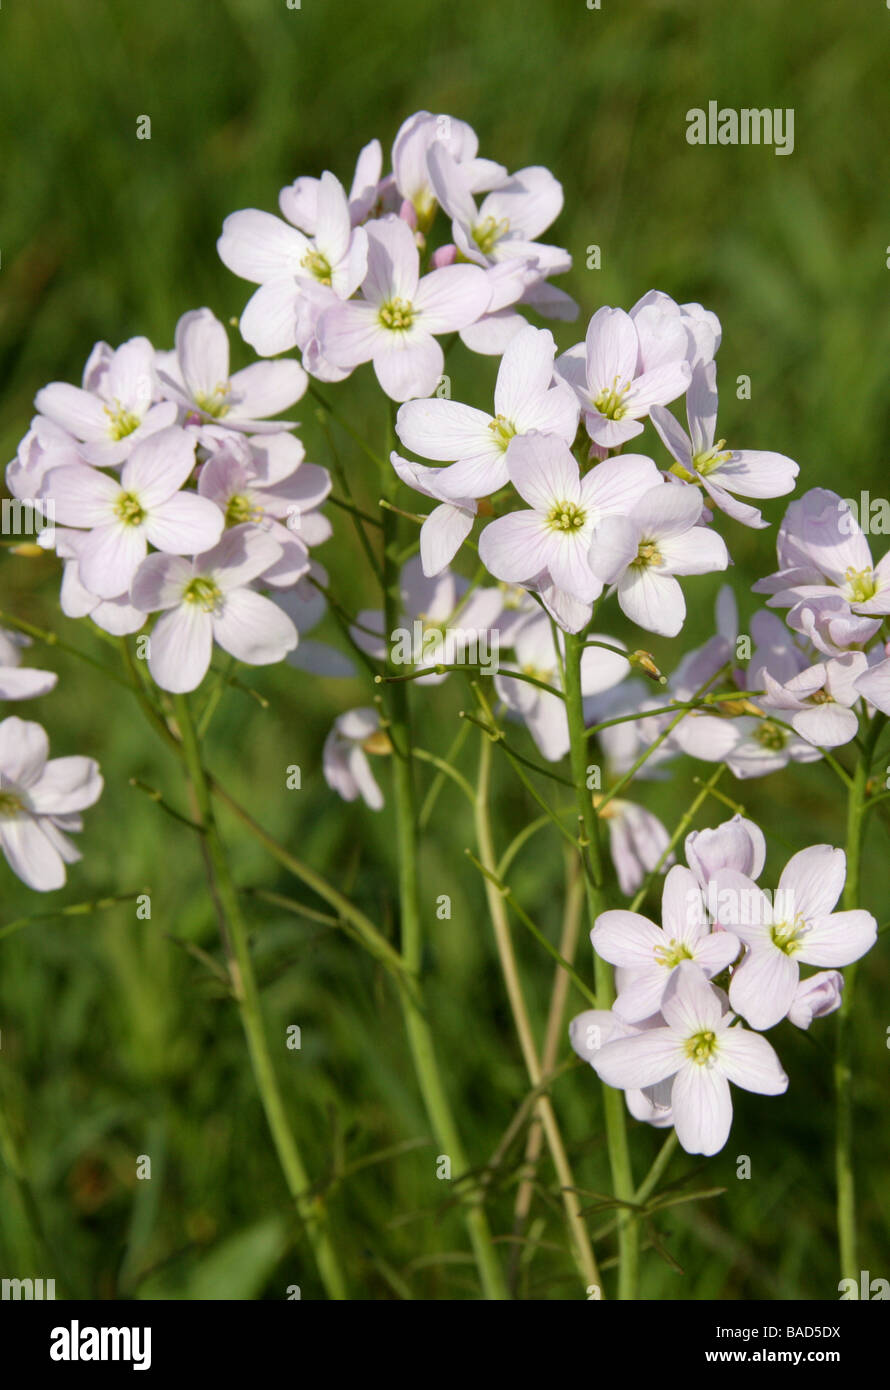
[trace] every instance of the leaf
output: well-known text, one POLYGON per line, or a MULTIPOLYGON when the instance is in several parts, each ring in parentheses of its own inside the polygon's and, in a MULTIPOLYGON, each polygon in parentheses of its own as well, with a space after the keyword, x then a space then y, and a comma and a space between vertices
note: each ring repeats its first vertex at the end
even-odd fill
POLYGON ((181 1269, 178 1278, 168 1271, 148 1278, 138 1289, 139 1299, 166 1299, 208 1301, 232 1300, 243 1301, 257 1298, 288 1245, 284 1220, 276 1216, 257 1223, 222 1241, 188 1269, 181 1269))

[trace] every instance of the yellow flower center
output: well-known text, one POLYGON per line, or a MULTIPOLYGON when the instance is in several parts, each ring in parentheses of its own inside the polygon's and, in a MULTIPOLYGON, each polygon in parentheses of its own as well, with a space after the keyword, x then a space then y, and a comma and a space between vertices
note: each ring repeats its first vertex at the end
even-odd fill
POLYGON ((105 413, 109 416, 110 422, 109 432, 112 439, 118 441, 130 435, 138 428, 141 423, 140 417, 127 410, 116 401, 116 409, 105 408, 105 413))
POLYGON ((624 400, 631 387, 631 382, 620 383, 620 378, 616 375, 610 388, 603 389, 593 402, 596 409, 605 417, 614 420, 621 420, 627 412, 624 400))
POLYGON ((410 329, 414 323, 415 313, 413 305, 409 302, 397 297, 380 306, 378 318, 382 326, 392 331, 400 331, 410 329))
POLYGON ((474 241, 483 255, 490 255, 496 244, 509 230, 509 220, 505 218, 498 220, 492 216, 488 216, 474 226, 472 233, 474 241))
POLYGON ((703 477, 707 476, 722 463, 731 458, 731 451, 724 451, 725 440, 721 439, 710 449, 694 455, 692 461, 693 467, 698 474, 703 477))
POLYGON ((692 1036, 686 1041, 685 1048, 687 1056, 698 1065, 706 1065, 715 1053, 717 1049, 717 1035, 711 1030, 706 1030, 692 1036))
POLYGON ((189 581, 183 592, 184 601, 201 607, 204 611, 211 612, 216 610, 222 602, 222 591, 214 580, 205 576, 198 576, 189 581))
POLYGON ((21 813, 24 808, 24 803, 21 797, 17 793, 10 791, 0 791, 0 817, 14 817, 21 813))
POLYGON ((307 252, 301 263, 318 282, 328 286, 332 285, 332 272, 330 264, 325 255, 318 250, 312 249, 307 252))
POLYGON ((551 530, 569 533, 577 531, 584 526, 586 519, 586 511, 573 502, 564 501, 555 503, 547 517, 547 524, 551 530))
POLYGON ((694 957, 688 946, 671 938, 667 946, 659 946, 655 948, 654 953, 656 960, 667 969, 674 969, 683 960, 692 960, 694 957))
POLYGON ((769 720, 764 720, 754 736, 756 741, 766 749, 772 751, 780 751, 785 747, 788 740, 788 734, 786 730, 769 720))
POLYGON ((228 383, 220 383, 210 393, 196 392, 194 398, 196 405, 207 414, 216 419, 220 419, 229 413, 228 392, 228 383))
POLYGON ((642 569, 663 564, 663 558, 654 540, 642 540, 639 545, 637 556, 631 563, 633 568, 642 569))
POLYGON ((874 597, 878 591, 878 586, 871 568, 856 571, 850 566, 845 573, 848 600, 855 603, 864 603, 874 597))
POLYGON ((503 416, 498 414, 489 424, 488 428, 495 436, 497 443, 505 452, 511 440, 516 434, 516 429, 513 423, 503 416))
POLYGON ((259 521, 263 514, 263 508, 257 504, 246 494, 235 494, 230 497, 226 508, 225 521, 227 526, 232 526, 251 521, 259 521))
POLYGON ((136 495, 132 493, 123 492, 118 496, 115 506, 115 512, 119 519, 127 525, 137 526, 142 524, 145 519, 145 511, 136 495))
POLYGON ((770 936, 775 946, 786 955, 791 956, 801 949, 803 943, 801 939, 805 934, 805 924, 804 919, 799 913, 792 922, 782 922, 773 924, 770 928, 770 936))

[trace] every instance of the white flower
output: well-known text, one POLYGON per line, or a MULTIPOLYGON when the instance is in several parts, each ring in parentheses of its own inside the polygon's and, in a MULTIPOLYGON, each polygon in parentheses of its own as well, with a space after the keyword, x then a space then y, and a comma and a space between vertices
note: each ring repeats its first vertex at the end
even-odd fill
POLYGON ((225 328, 209 309, 203 308, 185 313, 176 324, 175 355, 166 356, 159 374, 166 391, 188 411, 209 422, 223 422, 228 429, 250 433, 279 432, 293 427, 293 422, 268 420, 303 397, 308 383, 306 373, 300 364, 288 359, 272 362, 257 362, 229 376, 229 341, 225 328))
POLYGON ((506 459, 510 480, 530 509, 511 512, 488 524, 479 537, 479 557, 494 576, 508 583, 520 583, 546 576, 549 583, 586 605, 601 594, 603 583, 591 567, 591 544, 596 528, 618 513, 630 510, 660 476, 652 460, 632 455, 603 463, 580 478, 578 465, 563 438, 531 432, 511 441, 506 459))
POLYGON ((722 998, 695 963, 686 960, 679 965, 666 990, 662 1006, 665 1027, 657 1027, 628 1038, 608 1042, 593 1059, 594 1068, 605 1083, 624 1090, 646 1088, 672 1078, 670 1098, 678 1141, 687 1152, 711 1156, 724 1147, 733 1121, 730 1083, 760 1094, 775 1095, 786 1092, 788 1080, 771 1045, 763 1037, 734 1024, 734 1014, 725 1010, 722 998))
POLYGON ((78 547, 79 577, 90 593, 109 600, 125 593, 150 544, 170 554, 191 554, 210 548, 220 536, 224 520, 214 503, 182 490, 194 467, 194 441, 181 429, 174 427, 155 433, 135 446, 123 467, 119 480, 85 464, 52 469, 43 479, 42 498, 54 506, 56 518, 64 525, 90 530, 78 547))
POLYGON ((249 208, 227 216, 216 248, 224 264, 238 276, 259 285, 240 317, 240 330, 245 340, 262 356, 269 356, 292 349, 300 340, 299 322, 306 296, 316 287, 328 291, 334 300, 347 299, 364 279, 367 263, 367 240, 363 227, 353 227, 350 209, 344 190, 334 175, 326 171, 319 182, 311 238, 272 214, 249 208))
POLYGON ((0 722, 0 846, 13 872, 29 887, 38 891, 51 891, 65 884, 65 865, 81 858, 65 832, 78 831, 83 827, 79 813, 97 801, 104 785, 96 762, 83 756, 71 756, 48 760, 49 744, 45 730, 39 724, 11 717, 0 722))
POLYGON ((298 634, 291 620, 275 603, 247 587, 280 559, 281 549, 277 542, 254 525, 246 524, 229 529, 215 547, 191 561, 159 553, 146 558, 132 582, 131 599, 136 606, 149 612, 163 611, 150 637, 149 670, 160 688, 174 692, 192 691, 200 684, 209 666, 214 641, 239 660, 252 665, 272 664, 283 659, 297 644, 298 634))
POLYGON ((366 751, 384 752, 388 750, 388 741, 380 728, 379 714, 375 708, 363 707, 344 713, 337 718, 326 739, 323 752, 323 772, 328 785, 347 801, 352 801, 361 796, 371 810, 380 810, 384 804, 383 796, 370 768, 366 751))
POLYGON ((758 498, 773 498, 792 492, 799 470, 798 465, 783 455, 774 452, 726 450, 722 439, 715 443, 717 409, 716 364, 712 361, 695 368, 686 398, 689 433, 685 432, 664 406, 652 405, 649 418, 675 460, 672 471, 688 482, 699 482, 714 504, 732 518, 754 529, 767 527, 758 509, 738 501, 734 494, 758 498))
POLYGON ((418 249, 409 225, 397 217, 389 216, 368 225, 368 272, 362 284, 363 299, 330 306, 321 314, 317 330, 321 353, 334 365, 348 370, 371 360, 382 389, 396 402, 432 393, 441 375, 444 362, 442 350, 434 335, 456 331, 480 316, 490 303, 490 291, 483 270, 470 265, 444 267, 420 278, 418 249))
POLYGON ((405 447, 424 458, 440 461, 456 460, 451 466, 437 471, 436 485, 446 496, 476 498, 496 492, 509 481, 506 454, 512 439, 533 431, 558 436, 569 446, 573 443, 578 426, 578 404, 566 383, 552 384, 555 343, 549 331, 526 326, 513 337, 502 358, 495 387, 493 415, 452 400, 434 398, 407 402, 399 408, 395 429, 405 447))
POLYGON ((683 866, 675 865, 668 873, 664 883, 662 901, 662 926, 657 926, 642 915, 623 909, 609 910, 599 915, 591 932, 591 941, 599 957, 623 969, 622 982, 614 1007, 615 1014, 629 1022, 637 1022, 658 1012, 669 981, 683 961, 694 961, 709 978, 727 968, 739 954, 740 942, 728 931, 711 932, 700 889, 693 873, 683 866))
POLYGON ((46 693, 56 685, 58 678, 57 673, 21 666, 21 648, 30 645, 30 638, 0 628, 0 700, 16 700, 34 698, 46 693))
POLYGON ((733 974, 729 994, 731 1005, 756 1029, 770 1029, 790 1011, 798 988, 800 963, 833 968, 850 964, 866 953, 875 942, 877 930, 875 918, 865 910, 832 911, 841 894, 846 876, 846 856, 842 850, 817 844, 792 856, 781 874, 778 887, 771 899, 746 876, 729 869, 719 872, 709 888, 709 904, 716 907, 720 924, 731 929, 750 948, 733 974))
POLYGON ((38 392, 35 403, 39 413, 81 443, 81 456, 94 465, 109 466, 121 463, 136 445, 154 432, 174 425, 178 409, 172 402, 158 402, 159 391, 154 368, 154 350, 148 339, 132 338, 114 351, 105 343, 96 344, 84 370, 82 389, 60 382, 53 382, 38 392))

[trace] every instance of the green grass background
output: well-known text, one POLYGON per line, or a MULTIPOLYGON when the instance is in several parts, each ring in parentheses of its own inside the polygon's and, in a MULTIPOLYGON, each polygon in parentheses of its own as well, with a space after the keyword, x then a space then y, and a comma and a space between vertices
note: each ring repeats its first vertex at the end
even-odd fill
MULTIPOLYGON (((387 150, 402 118, 419 108, 451 112, 477 128, 483 153, 514 168, 542 162, 564 182, 567 204, 552 236, 575 255, 570 287, 588 314, 602 303, 629 305, 652 285, 715 309, 723 323, 721 432, 737 444, 783 450, 801 463, 801 485, 887 493, 890 191, 886 176, 890 11, 872 3, 637 0, 592 11, 581 0, 363 4, 353 0, 226 0, 222 3, 8 0, 0 12, 0 438, 7 459, 29 423, 33 393, 49 379, 77 380, 92 343, 143 334, 168 347, 180 312, 208 303, 223 319, 240 313, 249 289, 221 266, 214 245, 224 215, 245 206, 274 209, 281 185, 329 167, 348 183, 359 146, 376 134, 387 150), (685 111, 713 99, 726 106, 794 107, 796 150, 784 159, 763 148, 689 147, 685 111), (734 381, 750 374, 752 400, 736 400, 734 381), (136 140, 138 116, 151 116, 152 140, 136 140), (584 268, 589 245, 601 246, 602 269, 584 268)), ((79 841, 85 857, 52 905, 150 887, 152 921, 136 921, 131 907, 33 925, 0 943, 0 1105, 18 1144, 54 1257, 35 1249, 17 1184, 0 1170, 0 1275, 56 1275, 69 1294, 252 1298, 320 1295, 309 1254, 294 1226, 250 1075, 237 1016, 186 944, 219 955, 197 844, 127 782, 137 776, 185 807, 177 770, 124 692, 64 653, 39 648, 32 660, 60 671, 58 691, 16 711, 48 726, 55 752, 98 755, 108 784, 79 841), (136 1180, 138 1154, 152 1156, 152 1181, 136 1180)), ((355 1297, 476 1297, 461 1221, 446 1200, 390 982, 338 932, 250 902, 256 960, 288 1100, 314 1175, 330 1186, 331 1221, 355 1297), (338 1180, 349 1166, 397 1144, 400 1151, 338 1180), (282 1045, 288 1023, 303 1029, 299 1053, 282 1045)), ((678 1267, 647 1251, 642 1293, 665 1299, 836 1298, 830 1072, 833 1020, 802 1036, 785 1023, 774 1037, 792 1083, 784 1100, 739 1096, 730 1144, 707 1164, 680 1154, 667 1180, 727 1191, 661 1215, 656 1232, 678 1267), (736 1179, 738 1154, 751 1156, 751 1179, 736 1179)), ((368 699, 363 685, 316 681, 286 667, 249 673, 270 708, 231 691, 212 725, 210 763, 281 840, 348 890, 392 934, 396 932, 391 818, 333 799, 319 774, 322 742, 335 712, 368 699), (302 765, 303 790, 285 790, 285 768, 302 765)), ((447 1082, 473 1163, 490 1156, 526 1091, 476 872, 462 854, 473 832, 451 788, 422 847, 431 1008, 447 1082), (453 896, 452 920, 435 919, 438 894, 453 896)), ((887 1277, 887 937, 860 970, 855 1022, 856 1151, 863 1268, 887 1277)), ((829 770, 817 765, 730 789, 769 833, 771 872, 794 850, 814 841, 843 842, 845 808, 829 770)), ((596 1079, 579 1065, 553 1091, 580 1187, 602 1193, 608 1182, 596 1079)), ((58 614, 56 562, 5 558, 0 576, 2 606, 110 659, 93 633, 58 614)), ((534 1212, 543 1246, 527 1253, 520 1287, 528 1297, 579 1297, 547 1162, 534 1212)), ((512 870, 514 887, 543 930, 556 939, 562 900, 562 851, 548 831, 533 839, 512 870)), ((749 583, 773 566, 773 534, 730 528, 743 624, 755 606, 749 583)), ((371 600, 351 529, 336 518, 336 537, 320 552, 354 607, 371 600)), ((237 882, 303 896, 301 890, 226 822, 237 882)), ((890 915, 884 824, 875 817, 866 846, 863 901, 883 923, 890 915)), ((447 747, 466 696, 454 680, 429 696, 421 727, 429 748, 447 747)), ((337 394, 370 440, 383 440, 384 407, 366 369, 337 394)), ((539 946, 521 934, 516 940, 536 1021, 544 1019, 552 971, 539 946)), ((692 763, 642 795, 672 826, 693 797, 692 763)), ((499 845, 537 811, 501 769, 496 807, 499 845)), ((718 576, 688 581, 687 644, 708 636, 718 576)), ((485 404, 495 364, 454 354, 455 396, 485 404)), ((3 921, 45 908, 0 864, 3 921)), ((373 505, 378 486, 360 452, 343 451, 357 494, 373 505)), ((497 1233, 511 1231, 513 1190, 507 1172, 490 1212, 497 1233)), ((310 457, 326 462, 324 439, 308 400, 299 407, 310 457)), ((661 1136, 633 1127, 634 1170, 642 1177, 661 1136)), ((655 644, 668 670, 679 649, 655 644)), ((582 334, 558 325, 563 348, 582 334)), ((698 823, 723 819, 713 803, 698 823)), ((249 356, 233 334, 235 361, 249 356)))

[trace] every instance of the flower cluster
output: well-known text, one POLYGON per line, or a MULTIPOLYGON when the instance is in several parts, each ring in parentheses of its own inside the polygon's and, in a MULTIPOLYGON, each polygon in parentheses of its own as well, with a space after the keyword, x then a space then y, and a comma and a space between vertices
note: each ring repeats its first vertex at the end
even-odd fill
POLYGON ((327 470, 309 462, 290 422, 269 419, 295 403, 306 391, 307 375, 296 361, 257 363, 230 374, 227 331, 207 308, 184 314, 177 325, 173 352, 157 352, 145 338, 134 338, 115 350, 100 342, 89 356, 80 387, 56 381, 36 394, 37 414, 6 473, 7 485, 16 498, 33 503, 51 524, 39 536, 64 562, 60 604, 67 617, 86 617, 116 636, 141 632, 151 620, 148 665, 157 684, 169 692, 196 689, 209 667, 213 641, 237 659, 252 665, 279 661, 297 646, 297 629, 285 610, 257 591, 258 585, 275 593, 291 588, 311 572, 310 547, 328 538, 331 528, 320 509, 331 487, 327 470))
MULTIPOLYGON (((890 607, 890 557, 876 564, 849 505, 820 488, 791 503, 778 534, 778 570, 754 587, 768 598, 743 635, 731 589, 720 590, 714 635, 661 678, 650 655, 607 633, 607 599, 639 630, 673 639, 688 614, 682 580, 729 569, 724 526, 766 527, 756 503, 792 492, 799 466, 780 452, 731 448, 717 430, 720 323, 710 310, 652 289, 629 308, 600 306, 581 340, 560 353, 554 335, 527 315, 573 322, 578 306, 551 281, 572 267, 568 251, 540 240, 562 210, 562 186, 538 165, 514 171, 479 155, 476 134, 462 120, 419 111, 397 131, 387 172, 378 140, 360 150, 349 192, 331 170, 281 189, 279 212, 245 209, 226 218, 217 247, 225 266, 256 287, 239 320, 241 336, 263 359, 232 373, 227 329, 204 307, 180 318, 172 351, 158 351, 144 337, 92 350, 79 387, 56 381, 37 393, 35 418, 5 476, 11 493, 47 520, 39 540, 63 561, 61 610, 122 638, 142 633, 150 673, 160 690, 184 695, 202 684, 217 645, 234 660, 258 666, 286 660, 305 671, 350 678, 356 669, 343 653, 304 639, 325 615, 328 575, 310 552, 333 533, 322 509, 332 489, 327 469, 307 461, 292 420, 280 420, 316 381, 339 384, 366 363, 393 403, 398 446, 381 462, 390 498, 401 485, 423 500, 416 545, 400 553, 398 640, 380 607, 337 611, 357 658, 427 688, 462 663, 493 677, 498 717, 524 723, 541 758, 553 764, 595 735, 608 782, 576 789, 589 817, 591 794, 624 896, 664 871, 661 924, 622 908, 601 912, 590 935, 598 956, 618 969, 615 1005, 574 1019, 571 1043, 607 1084, 621 1088, 635 1117, 675 1128, 685 1149, 712 1155, 726 1143, 732 1116, 729 1084, 776 1095, 789 1083, 764 1032, 786 1019, 801 1028, 840 1005, 843 968, 874 944, 875 920, 862 909, 834 912, 846 875, 844 852, 817 844, 790 859, 773 894, 759 887, 766 847, 758 827, 741 817, 686 838, 686 866, 674 862, 673 841, 658 818, 624 793, 631 780, 662 777, 679 754, 727 765, 738 778, 760 777, 853 741, 870 711, 890 714, 890 652, 881 635, 890 607), (444 358, 457 336, 470 352, 500 358, 493 397, 482 406, 452 399, 444 358), (568 653, 577 656, 573 727, 569 724, 568 653), (453 567, 471 549, 482 563, 471 581, 453 567), (661 679, 659 698, 635 673, 661 679)), ((0 843, 13 870, 35 889, 57 888, 76 853, 67 837, 103 786, 92 759, 48 759, 43 729, 11 717, 0 724, 0 843)), ((385 802, 368 757, 393 751, 385 716, 366 700, 336 717, 323 747, 322 775, 340 797, 379 810, 385 802)), ((0 698, 42 695, 55 677, 20 668, 17 640, 0 632, 0 698)), ((373 519, 340 496, 359 528, 373 519)))
POLYGON ((764 836, 755 824, 738 815, 714 830, 690 833, 685 843, 688 866, 674 865, 665 878, 660 926, 635 912, 618 909, 600 913, 590 937, 597 955, 617 967, 617 996, 611 1011, 591 1010, 576 1017, 569 1028, 572 1045, 606 1083, 625 1091, 628 1107, 635 1117, 661 1127, 674 1125, 681 1145, 690 1153, 714 1154, 726 1144, 732 1120, 730 1084, 771 1096, 785 1091, 789 1082, 772 1047, 761 1034, 786 1018, 801 1029, 840 1006, 843 979, 838 968, 858 960, 876 941, 875 917, 863 910, 834 912, 846 878, 844 851, 819 844, 794 855, 785 867, 775 890, 769 894, 757 885, 767 856, 764 836), (823 967, 801 978, 800 965, 823 967))
POLYGON ((281 217, 251 208, 228 216, 217 246, 222 260, 234 273, 258 286, 241 316, 242 334, 262 357, 300 347, 305 368, 322 381, 342 381, 359 364, 372 362, 381 388, 396 402, 430 395, 440 380, 444 359, 438 336, 457 332, 474 352, 500 354, 525 321, 517 306, 525 303, 548 317, 573 318, 578 310, 548 279, 571 268, 569 253, 537 241, 562 209, 562 189, 549 171, 535 166, 510 174, 502 165, 477 157, 478 139, 469 126, 451 117, 420 111, 403 123, 392 146, 392 171, 384 176, 382 148, 376 139, 361 150, 349 194, 330 170, 318 178, 300 178, 279 193, 281 217), (451 219, 451 239, 433 250, 427 239, 440 205, 451 219))
MULTIPOLYGON (((96 803, 104 785, 96 761, 79 755, 49 760, 49 738, 40 724, 11 716, 0 721, 0 848, 11 869, 30 889, 48 892, 65 884, 65 864, 77 861, 81 857, 68 835, 82 829, 81 812, 96 803)), ((20 665, 22 649, 29 644, 29 638, 0 628, 0 701, 15 701, 39 697, 55 688, 57 674, 20 665)))

